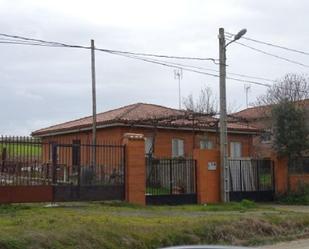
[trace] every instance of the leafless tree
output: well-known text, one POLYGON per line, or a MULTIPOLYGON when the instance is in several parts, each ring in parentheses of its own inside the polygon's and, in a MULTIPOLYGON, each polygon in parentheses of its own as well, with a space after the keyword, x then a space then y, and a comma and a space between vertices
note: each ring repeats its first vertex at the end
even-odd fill
POLYGON ((213 115, 217 113, 217 100, 214 96, 212 91, 210 87, 205 87, 200 90, 199 96, 197 100, 194 100, 193 95, 191 94, 187 96, 187 97, 183 99, 183 103, 186 109, 190 111, 194 111, 196 112, 209 114, 213 114, 213 115))
POLYGON ((309 98, 309 79, 303 75, 295 74, 286 74, 283 78, 279 80, 271 87, 267 90, 266 94, 258 97, 256 105, 271 105, 280 103, 283 101, 294 102, 302 100, 309 98))

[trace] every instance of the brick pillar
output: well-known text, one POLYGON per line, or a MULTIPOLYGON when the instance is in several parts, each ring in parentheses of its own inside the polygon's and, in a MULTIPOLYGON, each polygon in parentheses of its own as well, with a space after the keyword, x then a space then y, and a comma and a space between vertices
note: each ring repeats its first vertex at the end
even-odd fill
POLYGON ((194 158, 197 162, 197 170, 196 174, 197 182, 197 199, 199 204, 210 203, 216 203, 220 202, 220 154, 218 150, 194 149, 194 158), (214 168, 211 166, 217 166, 214 168))
POLYGON ((280 158, 276 155, 278 154, 272 154, 271 159, 274 163, 274 168, 275 188, 275 193, 278 194, 282 194, 287 192, 289 183, 288 164, 288 159, 286 158, 280 158))
POLYGON ((123 143, 126 147, 126 154, 125 177, 125 200, 130 203, 142 205, 145 205, 145 197, 146 179, 145 152, 144 137, 142 134, 126 133, 123 138, 123 143))

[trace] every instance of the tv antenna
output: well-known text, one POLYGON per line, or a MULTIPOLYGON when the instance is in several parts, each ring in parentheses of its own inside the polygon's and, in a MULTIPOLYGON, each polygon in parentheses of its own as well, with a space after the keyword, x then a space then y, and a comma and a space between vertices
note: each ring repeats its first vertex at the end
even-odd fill
POLYGON ((246 96, 246 105, 247 109, 249 105, 249 99, 248 101, 249 96, 249 92, 251 88, 251 84, 245 84, 244 87, 245 92, 246 96))
POLYGON ((174 79, 178 80, 178 93, 179 97, 178 95, 179 99, 179 109, 181 109, 181 86, 180 82, 183 77, 183 74, 182 69, 174 69, 174 79))

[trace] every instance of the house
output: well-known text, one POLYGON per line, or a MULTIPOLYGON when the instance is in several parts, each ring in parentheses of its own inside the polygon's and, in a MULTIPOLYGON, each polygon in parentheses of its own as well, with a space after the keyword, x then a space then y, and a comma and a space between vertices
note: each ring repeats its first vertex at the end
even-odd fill
MULTIPOLYGON (((152 154, 156 157, 192 157, 194 148, 219 149, 219 138, 218 119, 208 115, 189 112, 152 104, 138 103, 97 114, 97 141, 102 142, 121 142, 125 133, 136 133, 143 134, 145 138, 145 154, 152 154)), ((71 143, 81 143, 90 144, 92 140, 92 116, 89 116, 44 128, 33 132, 32 136, 41 138, 44 142, 71 143)), ((239 121, 228 122, 229 156, 234 158, 247 157, 254 155, 252 143, 254 137, 259 133, 259 129, 239 121)))
MULTIPOLYGON (((265 130, 262 132, 253 138, 254 156, 257 157, 267 158, 271 157, 271 154, 273 150, 272 137, 271 133, 272 125, 271 111, 272 107, 271 105, 265 105, 261 106, 251 107, 243 110, 236 113, 232 114, 232 116, 240 119, 244 122, 248 122, 249 125, 259 128, 261 130, 265 130)), ((306 123, 309 130, 309 99, 298 101, 294 103, 300 106, 305 109, 306 113, 306 123)))

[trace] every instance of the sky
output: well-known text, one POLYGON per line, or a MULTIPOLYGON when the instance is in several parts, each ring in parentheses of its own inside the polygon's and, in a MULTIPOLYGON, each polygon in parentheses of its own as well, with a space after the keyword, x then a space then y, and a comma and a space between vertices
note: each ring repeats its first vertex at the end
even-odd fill
MULTIPOLYGON (((110 1, 36 0, 0 0, 0 33, 88 46, 93 38, 97 48, 181 56, 218 58, 218 28, 223 27, 227 32, 235 33, 246 27, 248 37, 305 51, 309 42, 309 2, 305 0, 258 1, 248 0, 228 0, 224 1, 196 0, 116 0, 110 1)), ((0 102, 1 110, 0 135, 28 135, 34 130, 62 122, 90 115, 92 111, 91 88, 90 51, 85 49, 42 47, 0 44, 0 102)), ((158 104, 178 109, 178 85, 172 68, 165 67, 97 51, 96 56, 97 100, 97 113, 139 102, 158 104)), ((288 73, 307 74, 308 68, 261 54, 234 43, 227 47, 227 72, 251 75, 276 80, 288 73)), ((219 78, 184 71, 181 83, 181 93, 182 99, 190 94, 197 98, 201 88, 210 86, 215 97, 219 99, 219 78)), ((227 98, 228 108, 235 111, 246 108, 245 82, 227 80, 227 98)), ((293 53, 243 40, 241 42, 290 59, 309 65, 309 56, 293 53)), ((249 95, 249 104, 254 103, 256 97, 264 93, 267 88, 251 84, 249 95)), ((209 61, 177 61, 181 63, 217 70, 219 66, 209 61)))

